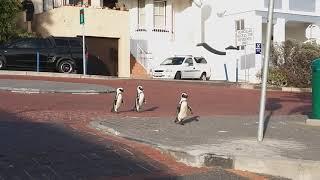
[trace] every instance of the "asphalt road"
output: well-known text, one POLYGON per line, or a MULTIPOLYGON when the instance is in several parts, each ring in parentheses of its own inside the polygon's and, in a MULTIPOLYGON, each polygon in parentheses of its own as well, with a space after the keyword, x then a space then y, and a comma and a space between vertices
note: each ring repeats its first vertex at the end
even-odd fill
MULTIPOLYGON (((109 136, 87 127, 92 118, 99 116, 128 116, 132 117, 155 116, 166 116, 174 113, 176 104, 182 91, 187 91, 190 95, 190 102, 196 113, 206 115, 233 114, 241 115, 246 114, 255 114, 258 109, 257 105, 259 92, 255 90, 248 90, 227 88, 194 84, 188 84, 151 81, 133 81, 119 80, 121 81, 63 79, 33 78, 44 80, 56 80, 68 82, 80 82, 105 85, 125 88, 125 104, 120 114, 116 115, 110 112, 113 94, 89 95, 57 94, 27 94, 4 92, 0 92, 0 145, 0 180, 15 179, 160 179, 241 179, 245 178, 256 179, 266 179, 262 176, 250 173, 232 172, 216 168, 211 169, 203 168, 192 168, 176 162, 171 157, 148 146, 123 139, 109 136), (147 98, 146 112, 138 113, 131 112, 136 87, 139 83, 145 87, 147 98)), ((308 113, 310 102, 310 94, 294 94, 272 92, 269 97, 273 103, 267 107, 276 108, 274 112, 280 114, 297 113, 308 113)), ((2 76, 0 78, 9 78, 2 76)))

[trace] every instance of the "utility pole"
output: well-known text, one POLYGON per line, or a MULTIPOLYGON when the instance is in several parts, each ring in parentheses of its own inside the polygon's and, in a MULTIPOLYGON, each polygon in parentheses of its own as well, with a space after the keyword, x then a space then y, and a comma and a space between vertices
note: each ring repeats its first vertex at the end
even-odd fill
POLYGON ((262 86, 261 90, 260 105, 259 119, 258 136, 258 140, 260 143, 263 139, 264 133, 264 125, 266 98, 267 79, 268 73, 268 67, 270 54, 271 40, 272 33, 273 19, 274 4, 274 0, 269 0, 268 18, 267 31, 266 40, 264 65, 263 66, 262 86))

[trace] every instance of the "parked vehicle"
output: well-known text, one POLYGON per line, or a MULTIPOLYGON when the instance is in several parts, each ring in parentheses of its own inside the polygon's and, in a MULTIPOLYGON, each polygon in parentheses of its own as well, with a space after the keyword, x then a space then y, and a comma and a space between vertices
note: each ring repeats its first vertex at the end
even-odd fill
POLYGON ((5 69, 19 69, 36 70, 37 66, 37 54, 39 54, 39 66, 41 70, 48 70, 55 71, 63 73, 72 73, 76 72, 80 70, 81 72, 83 66, 82 62, 83 58, 82 51, 82 43, 81 38, 73 37, 50 37, 46 38, 28 38, 18 39, 3 45, 0 48, 0 70, 5 69))
POLYGON ((168 58, 164 61, 157 67, 152 70, 152 74, 153 78, 172 79, 194 79, 209 80, 211 76, 211 69, 205 58, 201 57, 187 56, 174 56, 176 57, 172 57, 168 58))

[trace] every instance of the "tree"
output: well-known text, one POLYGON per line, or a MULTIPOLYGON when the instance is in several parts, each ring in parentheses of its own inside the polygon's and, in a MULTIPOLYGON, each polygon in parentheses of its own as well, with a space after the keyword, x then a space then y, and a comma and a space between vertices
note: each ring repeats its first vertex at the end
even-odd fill
POLYGON ((16 19, 18 15, 18 14, 21 10, 21 2, 18 0, 0 0, 0 43, 7 41, 12 38, 16 36, 17 32, 16 25, 16 19))

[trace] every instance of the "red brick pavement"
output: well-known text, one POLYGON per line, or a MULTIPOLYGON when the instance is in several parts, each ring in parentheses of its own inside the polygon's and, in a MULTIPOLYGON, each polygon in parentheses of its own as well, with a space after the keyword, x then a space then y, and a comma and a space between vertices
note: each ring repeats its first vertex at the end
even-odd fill
MULTIPOLYGON (((119 116, 171 116, 174 115, 176 104, 178 101, 180 93, 185 91, 190 94, 190 103, 193 107, 195 113, 201 116, 218 115, 253 115, 258 113, 259 91, 202 85, 200 84, 190 84, 156 81, 126 80, 94 80, 54 78, 7 76, 0 76, 0 78, 32 79, 56 81, 90 83, 108 85, 114 87, 125 87, 125 104, 119 116), (139 83, 145 87, 147 99, 146 112, 140 113, 135 113, 130 111, 133 105, 133 100, 135 96, 135 88, 139 83)), ((112 137, 87 127, 92 117, 103 116, 118 116, 110 113, 113 94, 87 95, 57 94, 21 94, 6 92, 0 92, 0 98, 3 103, 0 103, 0 109, 21 118, 21 121, 26 120, 34 122, 55 123, 61 123, 66 125, 71 129, 80 133, 90 134, 95 136, 95 137, 110 141, 119 149, 123 152, 127 150, 135 154, 136 158, 147 159, 150 164, 159 163, 165 166, 169 169, 166 173, 178 175, 198 173, 209 170, 205 168, 191 168, 180 163, 175 162, 172 158, 148 146, 120 138, 112 137)), ((274 110, 274 114, 302 114, 310 111, 310 94, 306 93, 299 94, 293 93, 269 92, 268 95, 269 101, 268 106, 270 110, 274 110)), ((264 177, 245 173, 241 175, 254 179, 264 179, 264 177)))
MULTIPOLYGON (((126 80, 99 80, 77 79, 30 77, 20 77, 18 76, 14 78, 25 79, 33 79, 57 81, 89 83, 106 85, 114 87, 123 87, 125 90, 124 99, 125 103, 121 110, 121 115, 142 116, 172 116, 175 112, 177 103, 181 92, 188 92, 190 96, 189 101, 195 113, 201 116, 220 115, 258 115, 260 90, 253 90, 206 85, 194 83, 195 84, 158 81, 126 80), (148 111, 139 114, 131 112, 135 96, 135 89, 138 84, 144 85, 147 101, 146 110, 148 111)), ((32 96, 16 95, 20 98, 25 99, 20 106, 25 106, 31 104, 35 107, 41 108, 45 110, 65 110, 92 111, 99 112, 106 115, 110 114, 111 105, 113 97, 112 94, 93 95, 87 96, 82 95, 54 94, 41 94, 32 96), (40 105, 45 98, 50 98, 50 101, 46 101, 46 106, 40 105), (31 96, 33 102, 30 101, 31 96)), ((308 114, 311 110, 311 98, 310 93, 294 93, 276 92, 267 92, 267 110, 272 110, 274 114, 285 115, 308 114)), ((12 76, 0 76, 0 78, 12 78, 12 76)))

